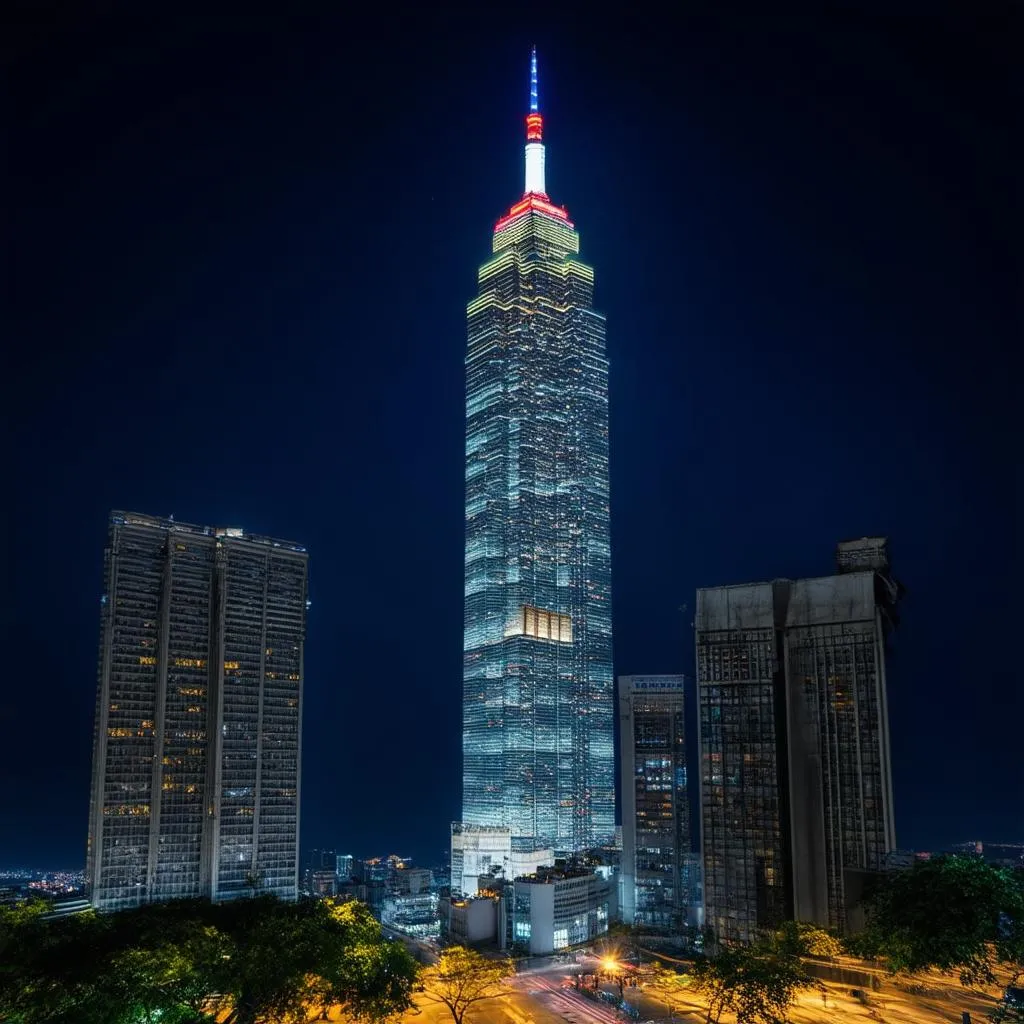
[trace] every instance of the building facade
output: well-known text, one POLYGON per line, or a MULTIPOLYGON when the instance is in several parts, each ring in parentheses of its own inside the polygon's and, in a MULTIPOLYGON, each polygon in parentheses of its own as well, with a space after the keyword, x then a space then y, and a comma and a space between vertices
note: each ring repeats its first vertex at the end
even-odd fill
POLYGON ((500 949, 506 948, 506 901, 502 895, 482 895, 477 897, 461 898, 446 897, 441 900, 441 934, 453 945, 475 946, 492 945, 500 949))
POLYGON ((492 256, 478 271, 479 292, 467 307, 466 393, 463 821, 473 825, 510 828, 518 849, 541 845, 571 852, 611 842, 614 832, 614 765, 608 450, 608 373, 603 316, 593 308, 594 274, 578 257, 580 239, 565 209, 553 204, 546 193, 542 131, 534 53, 527 129, 525 193, 493 229, 492 256))
POLYGON ((535 875, 516 878, 513 887, 513 943, 527 949, 530 955, 542 955, 590 941, 607 932, 609 923, 616 916, 615 881, 586 869, 548 867, 540 870, 535 875))
POLYGON ((354 859, 351 854, 336 854, 335 867, 337 877, 340 882, 346 882, 352 878, 354 859))
POLYGON ((844 931, 866 873, 881 870, 895 842, 886 687, 886 638, 898 621, 897 604, 903 588, 891 576, 886 540, 865 538, 838 545, 836 575, 698 590, 695 621, 700 718, 702 833, 706 922, 718 938, 749 943, 762 930, 792 918, 844 931))
POLYGON ((622 816, 622 914, 624 922, 641 928, 679 933, 688 920, 692 866, 689 859, 691 840, 685 735, 685 681, 683 676, 621 676, 618 683, 622 816))
POLYGON ((428 890, 414 893, 390 892, 383 897, 380 912, 380 919, 382 924, 414 937, 421 938, 435 937, 440 934, 439 899, 436 893, 428 890))
POLYGON ((219 901, 263 892, 291 900, 297 897, 301 709, 307 598, 307 552, 298 545, 226 529, 189 525, 155 517, 115 511, 110 518, 103 598, 86 878, 94 908, 111 910, 185 897, 206 896, 219 901))
POLYGON ((511 830, 506 827, 477 826, 454 821, 451 825, 451 871, 450 888, 453 895, 473 896, 477 894, 479 877, 493 872, 503 877, 509 876, 511 869, 512 845, 511 830))

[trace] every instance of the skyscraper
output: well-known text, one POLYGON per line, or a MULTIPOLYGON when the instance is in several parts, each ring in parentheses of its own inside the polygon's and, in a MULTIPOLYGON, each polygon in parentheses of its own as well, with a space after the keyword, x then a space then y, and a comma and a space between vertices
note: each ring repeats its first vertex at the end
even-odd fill
POLYGON ((619 678, 619 722, 622 806, 622 916, 627 924, 678 932, 686 922, 691 898, 690 818, 686 766, 684 676, 623 676, 619 678))
POLYGON ((897 604, 903 588, 892 578, 885 538, 864 538, 837 546, 837 575, 793 581, 787 580, 698 590, 695 622, 700 713, 702 816, 706 922, 719 939, 746 942, 784 920, 795 919, 844 930, 867 873, 880 870, 895 841, 886 687, 886 637, 898 622, 897 604))
POLYGON ((593 309, 594 271, 578 259, 579 237, 565 209, 552 203, 546 193, 543 121, 538 100, 536 55, 533 51, 526 132, 524 196, 494 226, 491 258, 478 270, 479 293, 467 307, 464 668, 463 821, 470 825, 510 827, 516 848, 547 846, 570 852, 611 841, 614 831, 614 767, 608 449, 608 377, 603 316, 593 309))
POLYGON ((308 555, 296 544, 132 513, 113 512, 110 519, 105 567, 86 879, 94 907, 103 911, 201 894, 220 901, 259 892, 294 900, 297 893, 300 735, 308 555))

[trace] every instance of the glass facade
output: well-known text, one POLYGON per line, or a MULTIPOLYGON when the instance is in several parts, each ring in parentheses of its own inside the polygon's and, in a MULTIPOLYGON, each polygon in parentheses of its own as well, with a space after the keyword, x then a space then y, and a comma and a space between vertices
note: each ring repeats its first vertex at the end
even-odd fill
POLYGON ((685 724, 685 684, 683 676, 628 676, 619 678, 619 703, 623 812, 623 916, 626 923, 658 931, 679 932, 686 923, 693 900, 691 891, 690 826, 686 763, 685 724))
MULTIPOLYGON (((772 584, 750 587, 750 601, 762 614, 720 623, 721 628, 698 629, 697 640, 700 728, 705 922, 721 940, 751 943, 762 929, 774 929, 793 916, 790 885, 784 731, 777 721, 777 697, 782 700, 776 677, 779 662, 773 625, 772 584)), ((698 611, 706 592, 698 591, 698 611)))
POLYGON ((104 910, 203 894, 219 900, 258 892, 296 898, 300 706, 306 607, 306 552, 294 544, 117 511, 112 516, 105 565, 87 874, 93 905, 104 910))
POLYGON ((528 119, 527 193, 494 228, 491 258, 479 269, 479 292, 467 309, 465 514, 464 759, 463 821, 469 824, 510 827, 517 847, 548 846, 571 852, 610 842, 614 834, 614 773, 608 449, 608 378, 604 318, 593 307, 594 271, 578 259, 579 237, 565 210, 550 203, 544 191, 541 119, 535 105, 528 119))
POLYGON ((886 636, 898 621, 897 606, 903 588, 890 576, 885 538, 865 538, 840 544, 838 575, 793 581, 785 580, 698 591, 696 630, 700 717, 705 920, 720 939, 744 942, 790 918, 844 931, 865 872, 881 871, 895 842, 886 688, 886 636))

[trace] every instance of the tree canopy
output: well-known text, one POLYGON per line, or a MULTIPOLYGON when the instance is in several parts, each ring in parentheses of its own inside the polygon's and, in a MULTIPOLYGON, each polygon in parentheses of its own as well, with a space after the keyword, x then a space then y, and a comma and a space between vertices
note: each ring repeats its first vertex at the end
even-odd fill
POLYGON ((502 981, 513 972, 509 961, 488 959, 476 951, 455 945, 442 952, 437 963, 423 971, 421 977, 424 989, 424 996, 427 1000, 445 1005, 451 1013, 454 1024, 462 1024, 467 1010, 476 1003, 500 994, 502 981))
POLYGON ((1024 963, 1024 871, 993 867, 975 856, 945 856, 915 863, 910 869, 890 873, 869 897, 866 930, 849 942, 852 952, 885 962, 893 972, 914 972, 934 967, 946 973, 958 972, 963 985, 991 984, 995 981, 994 968, 1000 964, 1019 971, 1024 963))
POLYGON ((221 904, 189 900, 102 915, 90 913, 49 921, 22 911, 0 911, 0 1018, 15 1024, 146 1024, 152 1021, 192 1024, 226 1011, 230 1024, 256 1024, 262 1020, 304 1021, 337 1003, 355 1020, 380 1021, 409 1007, 417 966, 401 944, 386 942, 366 906, 352 901, 283 903, 269 896, 221 904))
POLYGON ((806 956, 832 960, 843 952, 842 942, 827 931, 809 923, 789 921, 784 923, 770 938, 770 945, 779 952, 800 957, 806 956))
POLYGON ((797 956, 778 948, 774 942, 748 947, 723 947, 712 957, 703 957, 697 961, 690 976, 691 987, 708 999, 707 1024, 718 1024, 725 1011, 734 1014, 738 1024, 776 1024, 785 1020, 799 990, 823 987, 807 971, 797 956))

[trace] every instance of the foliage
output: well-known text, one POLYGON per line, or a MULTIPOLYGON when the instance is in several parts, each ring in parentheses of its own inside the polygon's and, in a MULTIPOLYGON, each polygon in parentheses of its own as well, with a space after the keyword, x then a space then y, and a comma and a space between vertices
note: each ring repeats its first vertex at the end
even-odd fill
POLYGON ((707 1024, 717 1024, 725 1011, 734 1014, 738 1024, 776 1024, 786 1020, 787 1012, 800 989, 821 988, 821 984, 809 975, 798 957, 779 950, 770 943, 752 947, 723 947, 714 957, 702 958, 696 962, 690 980, 691 986, 708 1000, 707 1024))
POLYGON ((779 952, 798 957, 814 957, 832 960, 844 951, 840 940, 828 932, 814 925, 802 922, 789 921, 784 923, 771 937, 769 941, 772 947, 779 952))
POLYGON ((285 904, 269 896, 215 905, 202 901, 180 901, 98 916, 91 913, 50 921, 6 911, 0 914, 0 1019, 18 1024, 138 1024, 155 1021, 185 1024, 211 1019, 221 1011, 229 1024, 254 1024, 262 1020, 302 1021, 338 1002, 355 1020, 382 1020, 409 1007, 417 967, 402 945, 386 942, 367 908, 355 902, 337 905, 321 901, 285 904))
POLYGON ((1024 966, 1011 977, 1004 991, 1003 997, 994 1009, 988 1016, 992 1024, 1024 1024, 1024 988, 1021 987, 1024 982, 1024 966))
POLYGON ((458 946, 447 948, 441 955, 437 964, 424 970, 421 976, 424 988, 424 995, 427 1000, 445 1005, 449 1010, 455 1024, 461 1024, 468 1009, 476 1003, 500 993, 502 980, 511 974, 512 968, 510 962, 490 960, 473 950, 458 946))
POLYGON ((889 874, 869 897, 867 928, 847 944, 855 954, 884 961, 894 973, 936 968, 945 973, 958 972, 963 986, 994 983, 994 969, 1000 964, 1020 968, 1024 963, 1024 873, 1004 868, 996 868, 973 856, 945 856, 915 863, 911 868, 889 874))

